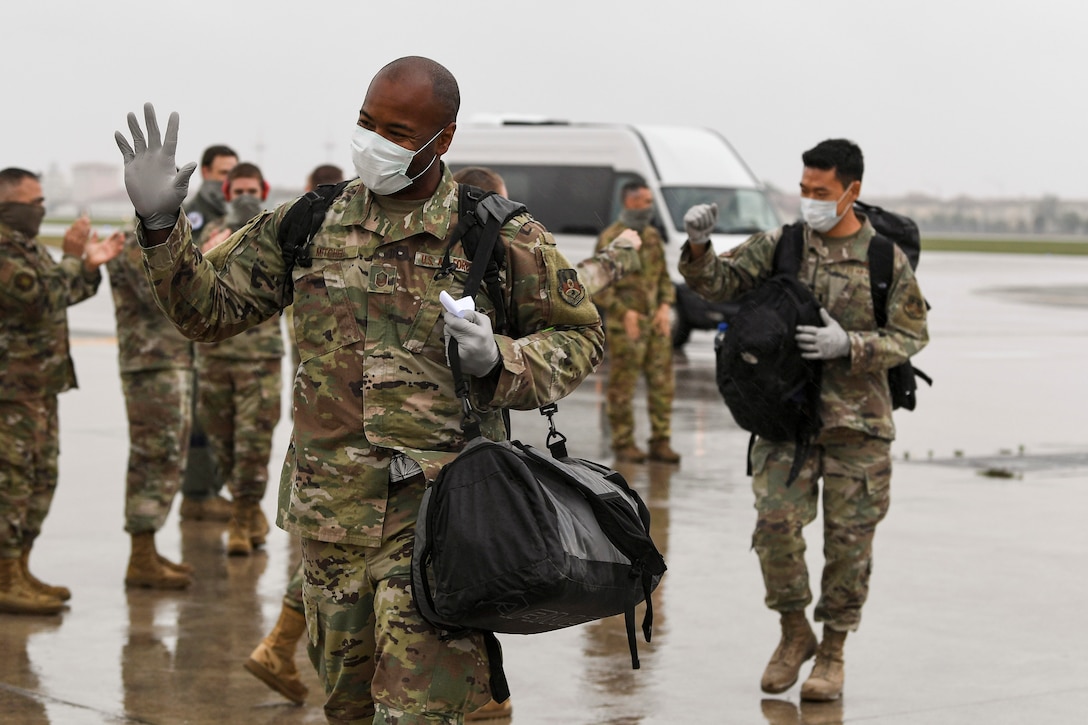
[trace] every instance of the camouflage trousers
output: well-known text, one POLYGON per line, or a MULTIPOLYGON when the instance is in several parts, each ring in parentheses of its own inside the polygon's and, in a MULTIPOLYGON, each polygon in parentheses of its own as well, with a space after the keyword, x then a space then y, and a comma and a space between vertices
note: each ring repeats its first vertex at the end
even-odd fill
POLYGON ((268 465, 271 454, 273 433, 281 415, 282 376, 280 359, 252 360, 232 360, 203 356, 198 364, 198 417, 207 437, 220 476, 235 500, 259 501, 264 495, 268 481, 268 465))
POLYGON ((284 605, 301 613, 304 613, 305 609, 303 597, 303 588, 305 579, 303 562, 300 562, 298 566, 292 575, 288 583, 283 600, 284 605))
POLYGON ((489 700, 488 656, 481 636, 444 639, 445 633, 432 627, 420 616, 411 594, 411 561, 416 513, 426 483, 422 473, 391 487, 382 544, 374 548, 302 539, 302 556, 305 575, 303 594, 310 641, 309 654, 326 690, 325 716, 330 723, 364 723, 376 725, 461 725, 464 712, 479 708, 489 700))
POLYGON ((863 605, 867 598, 872 567, 872 543, 876 526, 889 510, 891 468, 890 443, 853 430, 831 429, 820 434, 797 478, 789 487, 785 486, 796 450, 793 443, 773 443, 758 438, 752 451, 753 486, 757 519, 752 546, 758 554, 766 589, 766 606, 780 612, 803 610, 812 600, 805 558, 806 545, 801 529, 816 519, 820 496, 819 479, 823 481, 824 562, 820 598, 815 609, 815 619, 841 631, 857 630, 863 605))
POLYGON ((180 485, 189 448, 192 417, 191 406, 193 375, 192 369, 166 369, 122 373, 121 378, 129 429, 129 454, 126 478, 125 531, 131 534, 158 531, 163 525, 180 485))
POLYGON ((0 558, 19 558, 23 549, 30 546, 40 533, 42 525, 51 505, 57 484, 59 448, 57 402, 55 394, 26 400, 0 401, 0 523, 2 530, 0 541, 0 558))
POLYGON ((635 423, 633 408, 633 400, 639 377, 645 374, 647 393, 647 401, 652 440, 667 440, 671 438, 671 420, 675 386, 672 358, 671 338, 652 329, 651 318, 646 316, 640 323, 640 337, 635 342, 629 339, 621 323, 609 321, 606 332, 609 360, 607 390, 607 409, 614 450, 634 444, 635 423))

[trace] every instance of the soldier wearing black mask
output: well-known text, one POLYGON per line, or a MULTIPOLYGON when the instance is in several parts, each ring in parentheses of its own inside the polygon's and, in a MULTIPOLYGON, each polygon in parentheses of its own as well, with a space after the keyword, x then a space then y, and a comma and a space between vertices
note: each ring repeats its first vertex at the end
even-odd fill
POLYGON ((45 212, 42 188, 37 175, 23 169, 9 168, 0 171, 0 350, 4 351, 0 372, 0 480, 0 612, 18 614, 56 614, 72 594, 66 587, 46 585, 31 574, 28 568, 29 555, 49 508, 57 484, 58 442, 57 394, 77 386, 69 350, 66 307, 94 295, 102 278, 98 267, 119 253, 125 236, 119 232, 102 241, 91 233, 90 220, 81 216, 64 235, 62 260, 58 263, 36 238, 45 212))

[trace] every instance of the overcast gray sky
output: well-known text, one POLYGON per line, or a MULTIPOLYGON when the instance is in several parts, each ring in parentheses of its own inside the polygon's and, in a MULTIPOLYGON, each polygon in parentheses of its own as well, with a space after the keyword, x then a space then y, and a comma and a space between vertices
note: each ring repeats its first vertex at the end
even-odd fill
POLYGON ((370 77, 385 63, 403 55, 426 55, 446 65, 460 80, 463 124, 477 114, 530 114, 577 121, 692 124, 722 131, 762 179, 784 189, 797 188, 801 152, 825 137, 844 136, 859 142, 866 155, 865 191, 872 197, 918 191, 947 198, 961 195, 1019 197, 1047 194, 1088 199, 1084 73, 1088 66, 1088 5, 1072 0, 1017 2, 986 0, 633 0, 622 2, 594 0, 418 0, 414 2, 243 0, 101 0, 39 0, 3 4, 3 131, 0 135, 0 165, 43 170, 82 161, 120 162, 112 132, 125 129, 125 115, 151 100, 163 119, 171 109, 180 112, 179 164, 196 159, 209 143, 225 142, 263 167, 272 184, 298 185, 316 163, 333 162, 350 169, 348 141, 370 77))

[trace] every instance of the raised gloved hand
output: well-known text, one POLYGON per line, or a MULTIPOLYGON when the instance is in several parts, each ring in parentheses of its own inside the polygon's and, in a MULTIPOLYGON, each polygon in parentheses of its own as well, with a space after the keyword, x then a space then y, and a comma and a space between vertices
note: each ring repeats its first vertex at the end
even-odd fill
POLYGON ((850 343, 848 335, 837 321, 833 319, 825 309, 821 308, 820 315, 826 326, 821 327, 797 325, 795 338, 803 358, 813 360, 827 360, 849 356, 850 351, 850 343))
POLYGON ((179 170, 175 163, 179 118, 176 112, 170 114, 164 143, 161 138, 154 107, 146 102, 144 109, 148 135, 146 141, 134 113, 129 113, 127 117, 135 151, 121 132, 115 132, 115 140, 124 157, 124 174, 126 189, 136 211, 146 229, 169 229, 177 222, 182 203, 187 196, 189 179, 196 168, 196 162, 191 162, 179 170))
POLYGON ((445 336, 447 351, 450 335, 457 340, 458 352, 462 372, 477 377, 487 376, 499 363, 502 358, 492 330, 491 322, 487 315, 468 309, 462 318, 448 311, 444 312, 445 336))
POLYGON ((642 240, 638 233, 633 229, 625 229, 610 243, 609 247, 616 248, 630 248, 638 251, 642 245, 642 240))
POLYGON ((718 207, 716 203, 710 204, 698 204, 689 208, 684 216, 684 226, 690 242, 696 245, 703 245, 709 242, 718 217, 718 207))

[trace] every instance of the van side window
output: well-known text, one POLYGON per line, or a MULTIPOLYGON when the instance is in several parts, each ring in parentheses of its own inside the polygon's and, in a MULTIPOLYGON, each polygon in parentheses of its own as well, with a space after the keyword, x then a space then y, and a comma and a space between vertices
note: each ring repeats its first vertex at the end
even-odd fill
MULTIPOLYGON (((611 197, 615 184, 616 173, 609 167, 575 166, 542 166, 486 164, 504 178, 510 198, 525 204, 535 218, 554 234, 570 234, 597 235, 614 220, 611 197)), ((451 164, 450 169, 456 172, 462 165, 451 164)))

